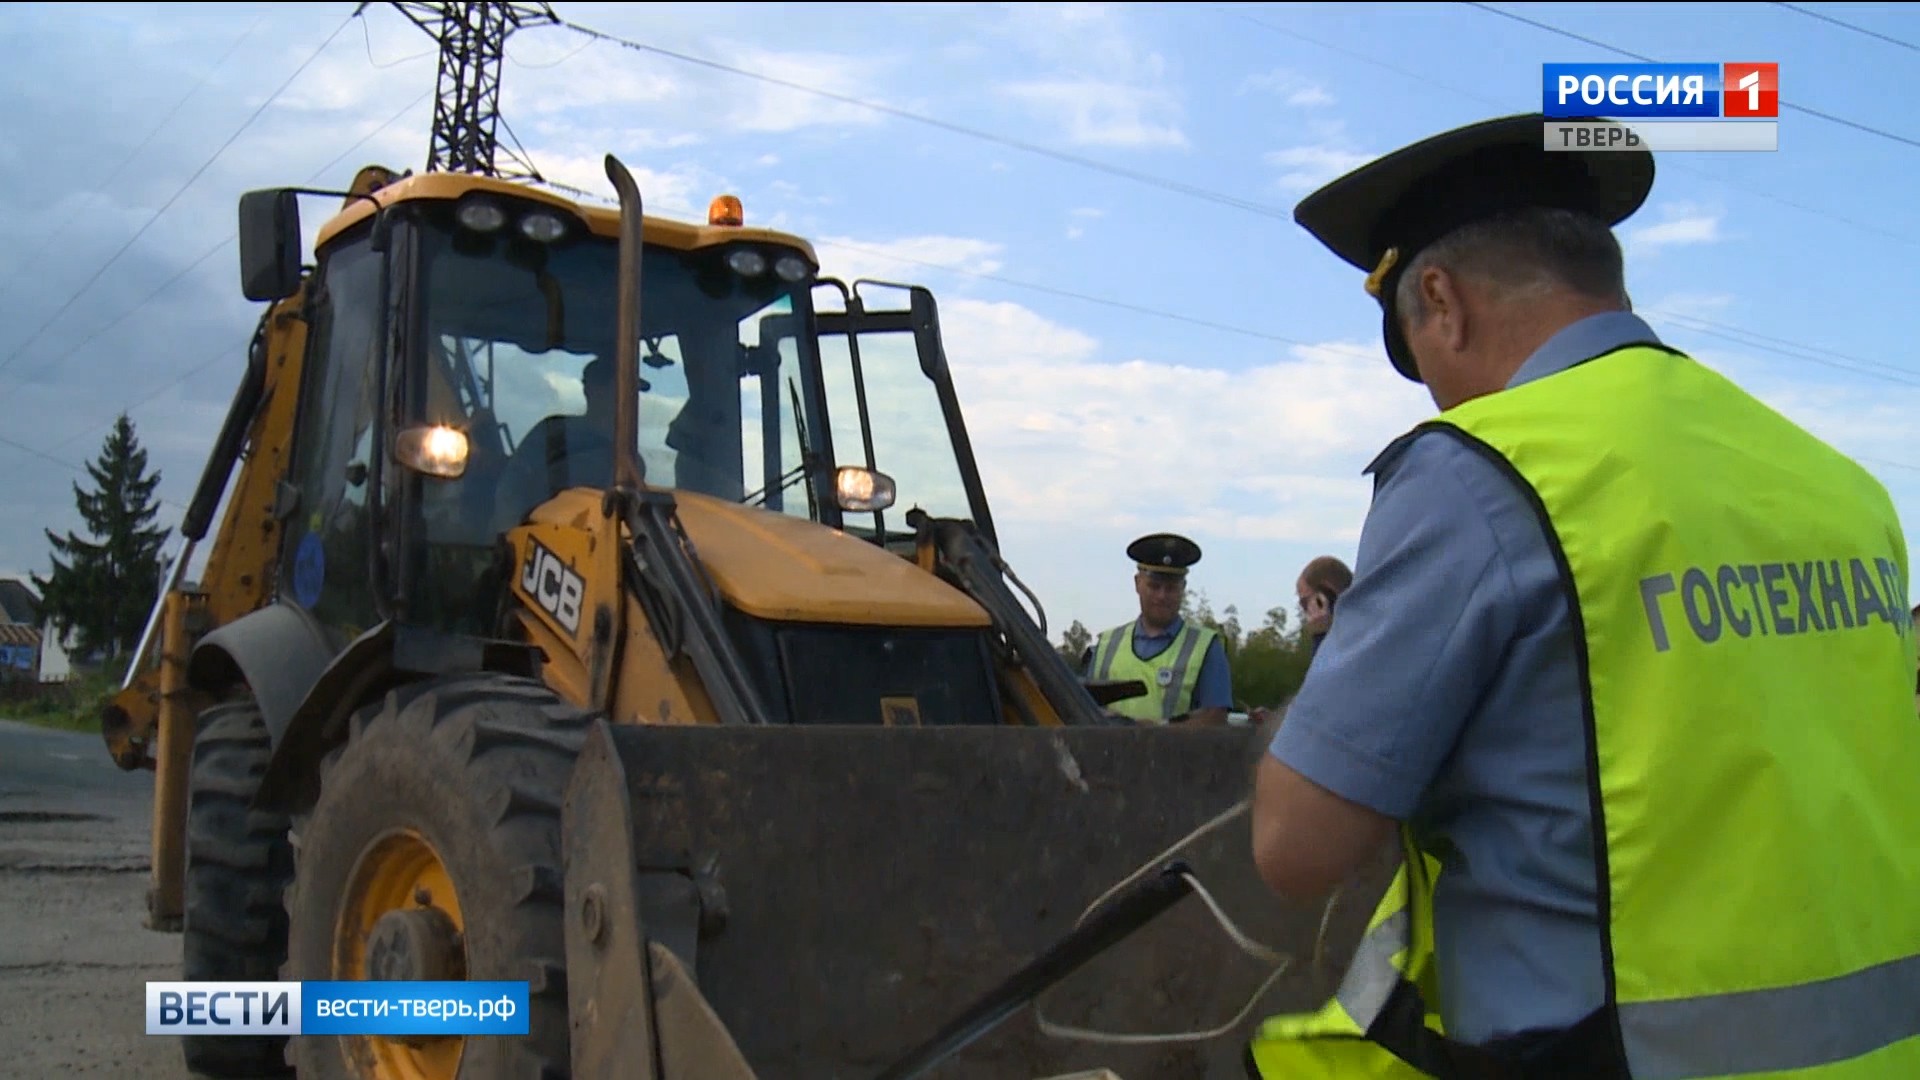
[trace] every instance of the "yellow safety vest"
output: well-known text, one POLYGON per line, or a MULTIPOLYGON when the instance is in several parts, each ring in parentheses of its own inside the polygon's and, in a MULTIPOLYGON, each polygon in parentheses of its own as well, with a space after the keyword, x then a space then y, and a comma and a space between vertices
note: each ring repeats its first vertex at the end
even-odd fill
MULTIPOLYGON (((1704 366, 1665 348, 1636 345, 1445 412, 1419 429, 1454 436, 1506 470, 1534 504, 1560 564, 1580 645, 1605 961, 1605 1002, 1580 1047, 1620 1077, 1695 1080, 1762 1074, 1840 1080, 1920 1078, 1920 736, 1909 686, 1916 661, 1904 532, 1885 489, 1863 469, 1704 366)), ((1483 1051, 1448 1041, 1430 1015, 1445 1009, 1424 986, 1431 946, 1386 928, 1399 888, 1415 929, 1431 910, 1431 881, 1414 873, 1389 894, 1334 1003, 1313 1016, 1269 1020, 1248 1048, 1258 1077, 1477 1076, 1483 1051), (1337 1068, 1315 1044, 1332 1042, 1351 1051, 1337 1068)))
POLYGON ((1351 1078, 1358 1080, 1422 1080, 1426 1075, 1369 1038, 1369 1029, 1386 1014, 1388 1004, 1403 981, 1420 991, 1421 1024, 1438 1036, 1443 1030, 1439 1017, 1429 1006, 1438 1000, 1433 954, 1431 912, 1425 901, 1440 863, 1419 851, 1402 829, 1402 844, 1408 856, 1377 906, 1335 997, 1314 1013, 1276 1016, 1265 1021, 1248 1047, 1249 1072, 1256 1077, 1351 1078))
POLYGON ((1122 681, 1138 679, 1149 688, 1145 695, 1114 702, 1107 707, 1115 713, 1146 723, 1159 724, 1188 711, 1204 660, 1217 632, 1184 619, 1180 631, 1166 648, 1149 660, 1140 660, 1131 645, 1135 623, 1130 622, 1100 634, 1094 647, 1093 679, 1122 681))

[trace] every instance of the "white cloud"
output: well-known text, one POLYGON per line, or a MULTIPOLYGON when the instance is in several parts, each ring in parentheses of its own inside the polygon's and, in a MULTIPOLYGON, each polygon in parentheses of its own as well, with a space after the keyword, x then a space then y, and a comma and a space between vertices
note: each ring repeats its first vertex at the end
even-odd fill
POLYGON ((1125 24, 1124 12, 1103 5, 1071 4, 1052 6, 1009 6, 998 32, 1010 48, 1028 54, 1047 74, 1003 84, 998 92, 1020 102, 1044 120, 1059 127, 1067 140, 1078 145, 1130 148, 1184 147, 1189 144, 1182 128, 1183 110, 1164 56, 1138 39, 1125 24))
POLYGON ((550 67, 514 66, 511 71, 503 72, 500 98, 502 114, 526 124, 532 117, 566 117, 586 109, 614 109, 642 113, 671 102, 685 103, 693 94, 689 86, 666 67, 666 62, 606 44, 598 44, 550 67))
POLYGON ((695 132, 643 127, 585 125, 561 120, 543 117, 520 129, 523 137, 554 141, 565 141, 600 146, 622 155, 635 152, 685 148, 705 143, 705 136, 695 132))
MULTIPOLYGON (((538 60, 511 63, 502 74, 500 112, 524 140, 568 138, 575 128, 596 131, 625 150, 668 149, 692 145, 715 133, 785 133, 812 127, 873 125, 884 117, 870 109, 757 80, 684 66, 674 59, 639 53, 608 42, 589 42, 565 30, 537 28, 510 37, 509 53, 536 56, 538 60)), ((694 39, 687 23, 699 17, 691 12, 651 19, 642 37, 701 56, 725 58, 730 64, 774 79, 858 99, 877 100, 885 96, 873 88, 892 62, 865 54, 787 51, 742 41, 694 39)), ((430 57, 369 74, 360 28, 354 28, 306 73, 281 101, 308 108, 376 108, 378 100, 432 85, 436 62, 430 57)), ((415 51, 426 36, 394 12, 374 18, 375 8, 367 16, 376 56, 391 57, 415 51)))
POLYGON ((1250 76, 1242 84, 1238 93, 1244 94, 1250 91, 1258 91, 1276 96, 1288 105, 1307 108, 1333 105, 1336 99, 1320 84, 1296 73, 1283 69, 1274 70, 1250 76))
POLYGON ((1068 212, 1070 220, 1065 231, 1066 239, 1077 240, 1085 236, 1087 229, 1086 225, 1081 223, 1100 219, 1106 214, 1103 209, 1088 207, 1077 207, 1068 212))
POLYGON ((943 306, 941 327, 983 476, 1005 518, 1066 524, 1097 521, 1108 527, 1185 529, 1199 536, 1318 540, 1355 537, 1371 490, 1358 472, 1387 441, 1433 411, 1419 390, 1383 394, 1391 379, 1377 343, 1343 342, 1292 348, 1254 367, 1233 371, 1149 359, 1103 362, 1098 341, 1016 304, 958 300, 943 306), (1153 433, 1155 453, 1140 453, 1142 433, 1153 433))
POLYGON ((1735 301, 1735 296, 1727 293, 1677 293, 1666 297, 1650 307, 1636 306, 1638 313, 1647 318, 1672 317, 1712 317, 1727 310, 1735 301))
POLYGON ((1724 239, 1720 229, 1724 213, 1684 204, 1673 204, 1662 208, 1662 222, 1628 229, 1623 244, 1630 254, 1649 255, 1664 247, 1711 243, 1724 239))
POLYGON ((824 236, 815 241, 824 273, 851 282, 860 276, 884 280, 898 280, 904 277, 924 277, 929 270, 946 269, 975 274, 991 274, 1001 269, 1002 245, 979 239, 938 235, 928 235, 885 241, 874 241, 835 236, 824 236))
POLYGON ((1002 92, 1031 106, 1037 112, 1065 128, 1067 138, 1075 144, 1130 148, 1187 146, 1187 140, 1179 125, 1179 108, 1176 99, 1167 91, 1096 79, 1053 79, 1027 81, 1001 87, 1002 92))
POLYGON ((1286 190, 1306 190, 1318 187, 1372 160, 1375 155, 1355 152, 1335 145, 1311 145, 1294 147, 1266 153, 1265 163, 1281 171, 1275 183, 1286 190))
MULTIPOLYGON (((769 77, 858 100, 873 100, 878 96, 871 88, 887 65, 867 55, 818 52, 783 52, 740 43, 728 43, 715 46, 734 65, 769 77)), ((726 126, 735 131, 755 133, 787 133, 818 126, 866 126, 879 123, 885 116, 878 111, 756 80, 741 101, 726 114, 726 126)))
MULTIPOLYGON (((649 168, 622 157, 635 181, 648 213, 664 213, 675 217, 704 219, 710 193, 718 193, 725 185, 698 166, 679 165, 664 169, 649 168)), ((531 156, 547 179, 585 190, 611 203, 617 202, 617 196, 607 176, 603 153, 529 147, 531 156)))

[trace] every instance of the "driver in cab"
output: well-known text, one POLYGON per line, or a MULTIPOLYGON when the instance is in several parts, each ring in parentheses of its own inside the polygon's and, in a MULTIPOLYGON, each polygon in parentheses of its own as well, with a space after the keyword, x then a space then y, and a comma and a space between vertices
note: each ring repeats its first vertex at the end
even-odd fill
POLYGON ((538 421, 522 440, 507 465, 499 483, 498 509, 517 523, 524 511, 571 487, 604 488, 611 483, 614 467, 615 360, 601 356, 587 363, 582 373, 585 413, 550 415, 538 421))

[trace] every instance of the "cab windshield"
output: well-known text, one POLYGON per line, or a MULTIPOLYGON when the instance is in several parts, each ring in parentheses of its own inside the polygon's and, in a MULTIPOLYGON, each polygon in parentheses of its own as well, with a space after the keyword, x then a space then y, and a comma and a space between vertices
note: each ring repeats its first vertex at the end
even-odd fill
MULTIPOLYGON (((466 431, 470 450, 465 474, 455 481, 426 481, 421 493, 429 545, 487 546, 553 495, 572 487, 605 488, 613 480, 618 248, 614 240, 582 235, 547 245, 524 239, 511 224, 486 234, 461 227, 445 208, 428 215, 420 239, 415 379, 405 411, 414 417, 466 431)), ((805 333, 806 283, 787 283, 774 270, 780 249, 742 245, 690 253, 649 246, 643 254, 638 436, 646 482, 811 516, 803 491, 782 490, 782 478, 798 472, 814 435, 803 404, 812 399, 815 364, 805 333), (761 258, 729 260, 739 250, 757 251, 761 258)))

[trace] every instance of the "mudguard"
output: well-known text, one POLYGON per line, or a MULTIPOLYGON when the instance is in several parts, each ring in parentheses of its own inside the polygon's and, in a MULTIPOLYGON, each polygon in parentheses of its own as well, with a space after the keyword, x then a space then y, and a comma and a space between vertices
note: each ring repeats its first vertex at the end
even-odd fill
MULTIPOLYGON (((1247 796, 1261 733, 1244 728, 954 726, 937 728, 610 726, 600 721, 586 743, 565 802, 567 958, 576 1066, 654 1056, 676 1033, 650 1022, 647 949, 669 948, 758 1077, 874 1077, 929 1039, 1068 933, 1102 894, 1247 796)), ((1100 1044, 1049 1037, 1025 1008, 941 1064, 937 1077, 1035 1078, 1104 1066, 1124 1077, 1243 1076, 1246 1041, 1266 1015, 1314 1009, 1330 994, 1397 862, 1390 850, 1343 889, 1322 941, 1323 906, 1288 904, 1268 893, 1253 866, 1245 814, 1176 853, 1242 930, 1292 959, 1285 974, 1231 1033, 1209 1041, 1157 1046, 1100 1044)), ((1069 976, 1042 998, 1054 1024, 1124 1033, 1201 1032, 1231 1020, 1273 970, 1235 946, 1199 897, 1189 896, 1069 976)))
POLYGON ((194 647, 188 669, 189 685, 203 692, 218 696, 240 682, 247 685, 260 709, 274 746, 278 745, 293 715, 335 658, 336 650, 326 631, 301 608, 277 602, 246 615, 207 634, 194 647))
MULTIPOLYGON (((541 658, 537 648, 519 643, 479 638, 384 621, 361 634, 324 665, 317 677, 307 682, 291 713, 273 729, 273 752, 255 795, 256 808, 278 811, 304 809, 316 798, 319 763, 326 753, 345 739, 348 716, 389 689, 415 680, 461 672, 494 671, 534 678, 541 658)), ((274 679, 275 692, 285 688, 274 679)), ((253 682, 257 693, 263 684, 253 682)))

